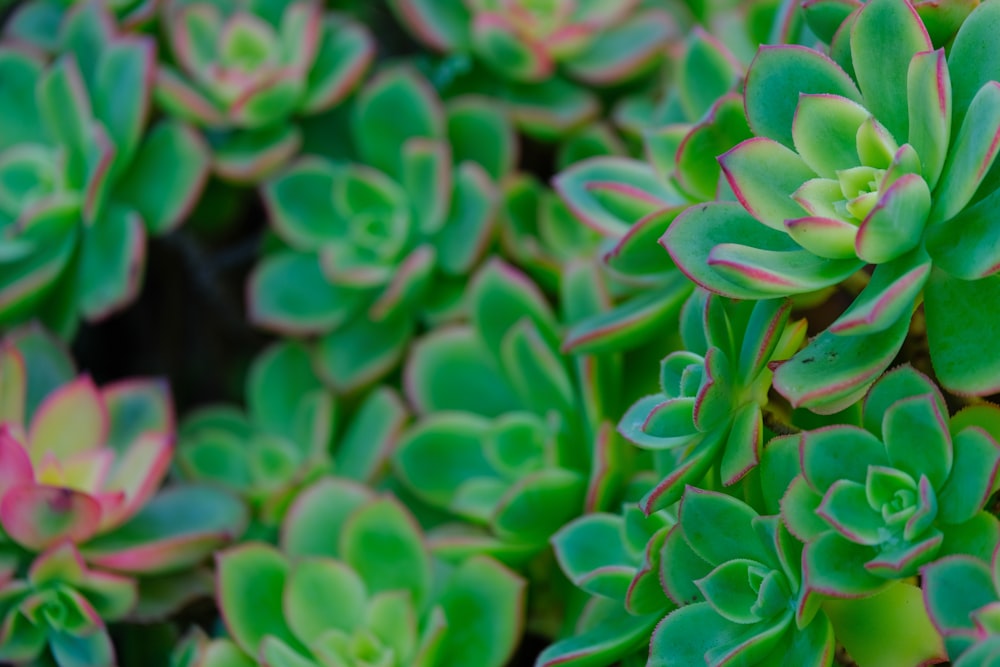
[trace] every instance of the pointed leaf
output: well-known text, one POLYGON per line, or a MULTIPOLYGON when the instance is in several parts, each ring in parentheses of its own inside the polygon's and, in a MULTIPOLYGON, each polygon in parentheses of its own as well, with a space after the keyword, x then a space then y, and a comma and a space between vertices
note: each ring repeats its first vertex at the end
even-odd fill
POLYGON ((951 81, 943 48, 916 54, 911 60, 907 75, 907 90, 909 134, 907 140, 915 149, 921 160, 921 174, 932 191, 938 181, 950 143, 952 108, 952 98, 951 81))
POLYGON ((784 230, 784 220, 802 217, 804 209, 790 197, 806 181, 815 177, 816 173, 797 154, 780 143, 766 138, 756 137, 743 142, 718 158, 722 170, 739 201, 756 219, 773 229, 784 230))

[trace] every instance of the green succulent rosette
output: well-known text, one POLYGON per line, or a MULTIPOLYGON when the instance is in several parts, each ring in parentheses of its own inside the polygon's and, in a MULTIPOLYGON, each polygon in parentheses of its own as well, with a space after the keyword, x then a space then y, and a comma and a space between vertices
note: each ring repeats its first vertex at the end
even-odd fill
POLYGON ((129 379, 98 388, 87 374, 78 376, 72 360, 56 340, 38 328, 21 328, 0 341, 0 660, 21 663, 40 658, 47 650, 60 667, 117 664, 104 623, 128 618, 149 620, 162 617, 207 589, 205 578, 198 567, 208 554, 244 532, 246 509, 233 496, 202 486, 180 486, 158 491, 173 454, 173 410, 164 382, 148 379, 129 379))
POLYGON ((266 255, 251 277, 249 286, 250 318, 259 325, 281 333, 309 337, 315 366, 322 378, 338 391, 354 390, 377 379, 395 368, 420 323, 452 318, 460 308, 462 283, 484 254, 495 228, 496 181, 511 169, 514 159, 513 133, 504 115, 481 99, 462 97, 444 107, 425 79, 411 69, 397 66, 382 73, 365 86, 358 98, 352 125, 359 162, 335 163, 316 157, 305 157, 264 185, 264 195, 274 230, 284 245, 266 255))
POLYGON ((862 426, 838 425, 809 431, 772 442, 766 450, 771 470, 789 470, 797 456, 799 471, 791 481, 770 477, 768 486, 779 488, 784 481, 788 488, 781 502, 782 515, 790 530, 806 543, 803 555, 806 587, 824 595, 847 598, 869 595, 884 588, 889 582, 916 575, 920 566, 949 554, 968 554, 988 559, 1000 535, 1000 525, 995 517, 983 509, 995 487, 1000 460, 1000 448, 994 434, 1000 411, 987 405, 970 407, 949 419, 943 396, 929 379, 907 365, 889 372, 873 385, 864 402, 862 426))
POLYGON ((744 502, 730 496, 689 487, 681 500, 678 523, 667 535, 662 547, 661 570, 663 589, 681 607, 666 616, 653 633, 648 667, 678 667, 705 664, 714 667, 731 664, 801 667, 806 666, 826 667, 832 663, 835 646, 834 629, 825 612, 809 601, 803 581, 802 547, 777 516, 761 516, 744 502))
MULTIPOLYGON (((823 42, 830 44, 832 52, 842 52, 850 48, 849 41, 850 27, 867 0, 804 0, 801 4, 805 20, 811 29, 823 42)), ((944 3, 937 0, 910 0, 927 29, 928 35, 936 48, 946 46, 975 7, 980 4, 980 0, 950 0, 944 3)))
POLYGON ((164 11, 164 25, 174 61, 159 63, 156 75, 156 102, 169 113, 206 129, 213 146, 213 168, 220 177, 238 183, 256 183, 274 173, 297 153, 303 140, 296 119, 325 111, 342 102, 358 85, 374 58, 375 43, 368 29, 340 13, 326 12, 319 0, 167 0, 164 11))
POLYGON ((308 351, 298 342, 283 342, 272 345, 254 360, 248 373, 245 391, 247 403, 246 411, 231 405, 208 406, 192 413, 181 423, 175 464, 185 479, 196 482, 218 484, 245 499, 254 511, 254 520, 266 536, 276 529, 296 495, 318 477, 335 470, 340 477, 373 484, 383 470, 388 454, 405 422, 408 412, 397 392, 385 386, 372 391, 357 408, 350 423, 340 428, 336 400, 328 388, 315 376, 308 351))
POLYGON ((676 36, 678 28, 670 12, 630 0, 610 4, 599 0, 557 0, 541 2, 530 0, 478 0, 444 3, 425 0, 393 0, 390 4, 399 20, 417 39, 434 50, 465 62, 471 86, 491 91, 508 105, 519 126, 528 133, 548 139, 564 136, 599 114, 599 100, 585 86, 605 87, 630 81, 654 68, 665 55, 664 43, 676 36))
POLYGON ((59 35, 63 20, 73 7, 89 2, 98 3, 109 13, 113 15, 122 29, 128 32, 135 32, 147 26, 156 19, 162 0, 32 0, 19 4, 5 21, 3 28, 3 38, 7 43, 23 45, 48 53, 57 53, 60 49, 59 35))
MULTIPOLYGON (((567 636, 559 639, 540 654, 536 662, 537 667, 588 665, 595 667, 616 664, 645 664, 651 635, 655 627, 675 605, 665 594, 660 584, 662 546, 671 527, 676 524, 676 516, 669 510, 661 510, 647 516, 630 497, 618 514, 595 512, 574 519, 552 536, 553 549, 561 569, 574 585, 591 596, 567 636)), ((636 479, 630 487, 631 495, 638 496, 655 481, 647 475, 636 479)))
POLYGON ((1000 660, 1000 581, 997 551, 993 551, 992 558, 987 560, 967 555, 953 555, 938 559, 921 569, 925 603, 931 619, 943 637, 948 656, 955 667, 991 667, 1000 660))
POLYGON ((349 481, 328 477, 314 484, 295 501, 282 528, 281 548, 251 541, 219 554, 217 599, 228 636, 213 639, 197 636, 179 650, 175 661, 183 667, 240 667, 258 665, 290 667, 359 667, 366 664, 384 667, 457 667, 473 664, 494 667, 505 665, 520 637, 525 585, 517 575, 490 558, 477 556, 451 568, 434 562, 412 514, 392 496, 378 496, 365 487, 349 481))
POLYGON ((841 316, 775 373, 775 387, 793 403, 821 412, 834 412, 858 400, 893 359, 907 333, 912 311, 923 300, 931 359, 942 386, 955 393, 985 395, 998 391, 999 362, 981 346, 997 328, 993 312, 980 306, 996 300, 1000 284, 997 233, 993 215, 1000 169, 994 160, 1000 132, 1000 61, 987 50, 1000 23, 1000 6, 987 1, 970 13, 953 39, 949 53, 935 49, 918 12, 910 2, 874 0, 859 10, 850 27, 849 49, 838 63, 818 51, 796 46, 762 47, 749 69, 745 89, 747 120, 755 135, 719 158, 723 171, 740 203, 713 203, 691 207, 670 228, 661 241, 682 271, 705 288, 734 298, 757 299, 818 292, 850 279, 867 284, 841 316))
MULTIPOLYGON (((618 458, 621 445, 606 419, 617 367, 591 357, 579 359, 576 369, 559 352, 556 319, 540 291, 525 275, 496 259, 488 261, 471 281, 467 295, 468 323, 442 326, 418 340, 404 366, 404 388, 419 418, 403 435, 393 457, 395 472, 405 487, 423 501, 465 521, 468 527, 446 526, 431 535, 437 553, 460 555, 471 549, 485 550, 516 565, 547 549, 549 536, 586 509, 605 509, 617 493, 618 458)), ((575 273, 585 283, 590 272, 575 273)))
POLYGON ((60 31, 61 55, 48 65, 27 52, 5 47, 0 50, 0 96, 5 110, 0 123, 0 328, 38 318, 63 335, 71 335, 81 316, 93 322, 121 308, 137 296, 144 270, 147 236, 167 232, 181 222, 198 197, 207 173, 207 151, 201 139, 188 127, 175 119, 162 119, 147 131, 156 46, 150 37, 120 35, 111 18, 95 3, 72 9, 60 31))
POLYGON ((643 498, 639 504, 648 512, 671 505, 679 499, 687 484, 731 486, 758 464, 766 437, 762 409, 767 405, 772 376, 770 365, 791 355, 805 337, 805 321, 789 322, 791 304, 786 300, 734 301, 699 290, 689 299, 682 314, 683 350, 670 353, 662 362, 660 372, 660 393, 641 398, 623 416, 618 427, 621 434, 636 446, 652 451, 660 480, 643 498))

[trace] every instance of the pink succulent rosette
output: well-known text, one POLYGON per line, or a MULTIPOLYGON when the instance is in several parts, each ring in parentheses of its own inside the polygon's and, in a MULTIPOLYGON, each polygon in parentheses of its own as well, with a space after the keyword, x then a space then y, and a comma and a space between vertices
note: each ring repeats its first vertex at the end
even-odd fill
POLYGON ((79 544, 121 525, 147 503, 163 479, 172 457, 173 421, 167 391, 161 382, 150 380, 128 380, 99 389, 88 375, 83 375, 46 396, 26 421, 27 376, 22 356, 14 346, 6 345, 0 351, 3 384, 0 402, 0 525, 9 537, 29 550, 42 551, 64 540, 79 544), (142 414, 143 424, 139 429, 128 409, 138 395, 153 399, 145 404, 159 406, 158 414, 142 414))

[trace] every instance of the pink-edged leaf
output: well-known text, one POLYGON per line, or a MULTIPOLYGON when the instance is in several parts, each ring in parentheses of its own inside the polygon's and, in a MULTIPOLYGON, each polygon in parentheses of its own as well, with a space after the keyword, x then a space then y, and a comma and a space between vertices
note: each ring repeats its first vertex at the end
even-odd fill
POLYGON ((453 170, 450 150, 447 141, 417 137, 408 141, 402 146, 403 158, 403 174, 402 184, 413 205, 420 230, 429 235, 439 231, 445 224, 449 211, 449 206, 453 190, 453 170))
POLYGON ((924 223, 931 208, 931 194, 924 179, 916 174, 904 174, 886 190, 879 193, 879 201, 860 225, 855 241, 855 247, 858 257, 869 263, 879 264, 893 260, 916 247, 923 237, 924 223))
POLYGON ((27 452, 19 441, 15 439, 7 425, 2 425, 0 429, 0 499, 2 499, 7 490, 20 484, 32 481, 34 477, 34 472, 31 460, 27 452))
POLYGON ((308 645, 316 646, 324 632, 334 630, 351 633, 358 629, 365 621, 366 608, 370 602, 364 583, 350 566, 333 559, 306 558, 296 562, 295 566, 289 570, 282 595, 282 608, 286 622, 296 637, 308 645), (329 605, 328 600, 337 600, 337 605, 329 605))
POLYGON ((821 503, 816 509, 816 514, 847 539, 858 544, 873 546, 880 544, 883 540, 882 532, 885 528, 885 522, 880 513, 872 508, 868 501, 864 484, 846 479, 841 479, 834 482, 827 491, 821 503))
POLYGON ((327 15, 323 20, 320 44, 307 78, 305 95, 300 104, 303 112, 309 114, 320 112, 339 103, 358 85, 374 59, 375 43, 369 31, 364 27, 334 15, 327 15))
POLYGON ((108 435, 110 423, 107 410, 99 391, 89 375, 84 375, 49 395, 39 407, 33 418, 29 433, 29 450, 33 463, 38 464, 47 453, 64 459, 77 453, 94 450, 104 445, 108 435))
POLYGON ((267 637, 279 638, 292 646, 303 648, 288 627, 282 607, 284 592, 291 568, 285 556, 269 545, 254 542, 250 542, 222 553, 217 556, 218 576, 218 597, 221 616, 230 634, 243 651, 251 655, 256 655, 261 642, 267 637))
POLYGON ((643 496, 639 503, 640 508, 648 515, 658 510, 665 508, 679 500, 684 493, 686 485, 698 483, 716 459, 718 448, 722 445, 725 429, 716 429, 702 438, 690 453, 670 451, 673 455, 669 460, 671 472, 661 480, 643 496))
POLYGON ((489 11, 480 11, 475 14, 471 27, 471 35, 476 54, 492 69, 507 78, 521 82, 539 82, 551 77, 555 68, 555 63, 545 46, 530 35, 520 34, 513 20, 502 14, 489 11))
POLYGON ((95 116, 109 132, 111 142, 116 148, 116 163, 112 170, 112 180, 124 173, 138 146, 148 117, 156 68, 155 42, 151 39, 143 37, 121 37, 107 45, 101 55, 95 77, 94 106, 95 116))
POLYGON ((711 566, 717 566, 733 559, 748 558, 763 564, 777 564, 762 543, 752 524, 759 514, 740 500, 724 494, 689 486, 686 490, 679 509, 679 520, 684 538, 694 552, 711 566))
POLYGON ((728 436, 724 444, 719 469, 722 483, 727 486, 731 486, 740 480, 758 464, 763 446, 763 421, 760 408, 755 402, 749 402, 738 409, 732 416, 732 422, 728 436))
POLYGON ((336 467, 339 475, 362 481, 370 481, 380 474, 387 458, 394 449, 409 415, 408 409, 399 395, 390 387, 379 387, 370 394, 357 410, 345 433, 341 436, 336 451, 336 467))
POLYGON ((123 308, 138 296, 145 268, 146 252, 146 229, 138 213, 122 208, 114 207, 95 224, 83 227, 81 254, 76 276, 79 303, 85 317, 92 321, 98 321, 123 308))
POLYGON ((324 15, 323 6, 309 3, 293 3, 285 7, 278 26, 278 42, 284 50, 283 64, 288 65, 296 76, 308 70, 316 58, 320 45, 324 15))
MULTIPOLYGON (((715 101, 698 123, 685 132, 676 150, 669 153, 669 166, 660 166, 660 172, 667 174, 672 173, 680 187, 700 201, 711 201, 719 196, 721 169, 717 157, 753 136, 746 122, 742 96, 734 92, 726 94, 715 101)), ((647 154, 667 150, 665 145, 652 143, 647 134, 647 154)), ((668 139, 670 133, 666 131, 657 136, 668 139)))
POLYGON ((150 234, 161 234, 176 228, 193 209, 201 194, 209 176, 210 159, 208 145, 192 128, 178 122, 159 122, 148 132, 132 162, 115 187, 115 197, 131 205, 141 216, 150 234))
POLYGON ((82 155, 84 166, 84 181, 82 211, 84 221, 90 226, 104 217, 105 208, 111 188, 112 167, 119 162, 117 148, 103 125, 94 122, 88 127, 82 150, 82 155))
POLYGON ((15 541, 31 550, 43 550, 63 540, 79 543, 87 540, 97 532, 101 518, 101 507, 95 499, 85 494, 69 489, 35 484, 30 481, 25 481, 20 484, 10 487, 0 500, 0 522, 5 532, 15 541))
POLYGON ((110 421, 110 429, 105 443, 119 452, 125 451, 129 445, 144 433, 153 432, 166 434, 173 433, 175 429, 174 407, 167 382, 161 379, 148 379, 143 378, 122 380, 104 386, 101 390, 102 397, 107 409, 110 421))
POLYGON ((803 0, 802 8, 805 19, 810 29, 825 43, 830 43, 837 30, 850 14, 863 5, 862 0, 803 0))
POLYGON ((167 24, 171 31, 172 44, 175 55, 183 67, 194 76, 204 75, 212 66, 215 60, 218 46, 218 37, 224 26, 224 18, 218 6, 210 3, 198 3, 181 8, 167 24))
POLYGON ((818 257, 805 250, 769 250, 732 243, 720 243, 711 249, 707 258, 707 265, 730 282, 765 298, 781 297, 818 290, 841 282, 860 268, 860 262, 851 259, 834 260, 818 257))
POLYGON ((972 281, 984 278, 1000 271, 1000 224, 996 223, 995 211, 1000 199, 1000 187, 974 204, 965 208, 949 220, 930 226, 926 234, 926 249, 933 259, 935 266, 960 279, 972 281))
POLYGON ((401 177, 403 160, 400 149, 408 140, 416 137, 439 138, 444 136, 444 112, 437 94, 426 79, 415 70, 407 67, 395 67, 384 71, 369 82, 359 94, 352 127, 358 150, 368 164, 394 177, 401 177), (404 116, 398 112, 401 108, 410 109, 404 116))
POLYGON ((437 256, 433 247, 424 243, 411 251, 398 266, 389 283, 368 309, 368 316, 375 321, 381 321, 401 310, 407 310, 422 300, 433 277, 437 256))
POLYGON ((951 81, 943 48, 916 54, 911 60, 907 75, 908 122, 909 126, 908 143, 913 146, 921 160, 921 173, 932 191, 936 185, 945 161, 951 135, 952 99, 951 81))
POLYGON ((314 356, 317 372, 324 381, 336 391, 345 393, 359 389, 374 382, 399 364, 414 333, 415 325, 411 313, 403 310, 378 321, 365 317, 354 319, 321 337, 314 348, 314 356))
POLYGON ((320 158, 308 156, 297 161, 264 184, 262 192, 272 226, 282 239, 297 249, 305 251, 315 251, 324 243, 344 235, 341 218, 334 205, 333 194, 337 171, 333 165, 320 158))
POLYGON ((517 138, 509 116, 503 108, 498 108, 493 100, 485 96, 467 95, 449 101, 447 105, 447 132, 456 165, 466 160, 478 163, 494 181, 500 181, 513 171, 518 155, 517 138))
POLYGON ((451 275, 463 275, 468 273, 484 255, 493 232, 498 196, 497 189, 484 169, 477 163, 465 162, 456 169, 448 216, 436 242, 441 270, 451 275))
POLYGON ((927 334, 932 362, 939 381, 945 389, 960 394, 989 395, 1000 391, 1000 358, 987 352, 986 346, 996 332, 998 325, 995 311, 983 305, 1000 302, 1000 273, 979 280, 969 281, 957 279, 938 269, 934 269, 925 287, 925 308, 927 323, 927 334), (958 322, 962 324, 960 329, 955 328, 958 322))
POLYGON ((154 98, 157 104, 174 117, 204 126, 221 127, 229 125, 224 113, 217 103, 188 81, 179 73, 168 65, 159 64, 155 76, 154 98))
POLYGON ((947 639, 973 630, 972 612, 996 601, 996 593, 989 565, 972 556, 964 555, 950 555, 940 559, 922 569, 924 603, 932 621, 939 632, 947 639))
POLYGON ((507 86, 503 97, 516 124, 527 135, 549 141, 559 139, 581 128, 600 114, 599 100, 588 90, 556 76, 540 83, 507 86))
POLYGON ((806 432, 801 437, 799 450, 803 476, 814 491, 823 494, 839 480, 844 479, 858 483, 867 481, 869 466, 890 466, 883 442, 868 432, 855 426, 832 426, 806 432))
POLYGON ((892 362, 901 347, 909 328, 910 317, 902 316, 887 328, 873 333, 854 335, 838 335, 826 330, 813 338, 806 347, 787 361, 781 362, 774 374, 773 386, 796 407, 805 407, 820 414, 831 414, 845 408, 862 397, 867 389, 892 362))
POLYGON ((537 658, 537 667, 583 667, 600 664, 611 664, 642 648, 647 643, 654 628, 662 618, 662 612, 636 616, 621 612, 611 617, 603 619, 592 627, 549 645, 537 658))
POLYGON ((908 136, 907 75, 911 59, 918 53, 934 49, 929 36, 913 5, 895 0, 870 0, 859 13, 851 31, 851 51, 854 70, 867 107, 900 143, 908 136))
POLYGON ((883 551, 865 564, 865 569, 874 574, 886 579, 894 579, 907 577, 916 574, 919 566, 931 561, 939 549, 943 540, 943 535, 935 529, 923 531, 920 541, 913 543, 904 542, 895 548, 883 551))
POLYGON ((827 329, 833 333, 843 335, 857 335, 873 333, 884 330, 900 319, 908 319, 919 295, 930 274, 931 264, 921 250, 917 250, 906 257, 876 267, 869 282, 847 310, 827 329))
POLYGON ((919 395, 899 399, 886 410, 883 419, 883 437, 891 466, 908 473, 914 480, 926 475, 934 489, 940 487, 950 475, 954 456, 952 441, 946 422, 946 418, 931 395, 919 395), (920 446, 914 447, 915 438, 919 438, 920 446))
POLYGON ((1000 8, 990 3, 983 3, 966 18, 959 30, 949 51, 948 64, 953 88, 954 114, 952 125, 953 129, 962 122, 971 102, 984 85, 992 81, 1000 81, 1000 64, 994 58, 984 57, 1000 29, 1000 8))
POLYGON ((791 302, 780 299, 758 302, 754 307, 746 327, 737 361, 737 377, 744 382, 749 382, 757 376, 771 359, 780 339, 784 333, 791 309, 791 302))
POLYGON ((789 236, 802 247, 818 257, 833 259, 848 259, 856 257, 855 243, 859 228, 852 223, 836 218, 812 216, 785 220, 784 224, 789 236))
POLYGON ((815 491, 801 474, 792 479, 780 501, 780 512, 782 520, 792 535, 802 542, 810 542, 829 529, 829 525, 819 516, 816 511, 823 499, 823 495, 815 491))
POLYGON ((628 19, 597 33, 596 38, 582 51, 567 61, 567 69, 572 76, 588 84, 600 86, 618 83, 637 75, 663 55, 662 45, 679 29, 671 15, 662 11, 650 10, 632 14, 628 19))
POLYGON ((287 333, 308 334, 322 333, 345 322, 361 305, 360 297, 355 290, 334 286, 327 281, 316 255, 287 252, 269 256, 255 268, 248 283, 248 306, 251 320, 260 326, 287 333), (309 290, 301 290, 303 283, 311 286, 309 290))
POLYGON ((238 184, 254 184, 268 177, 289 161, 298 151, 302 142, 301 132, 294 123, 279 124, 251 131, 235 131, 226 135, 214 149, 212 168, 220 178, 238 184))
POLYGON ((835 598, 849 598, 862 597, 875 593, 886 585, 886 580, 873 574, 866 569, 866 564, 878 553, 875 548, 857 544, 830 530, 804 546, 802 559, 804 586, 807 592, 803 599, 808 598, 810 593, 816 593, 835 598))
POLYGON ((790 148, 794 146, 792 134, 792 123, 801 93, 834 94, 861 103, 862 98, 851 78, 832 60, 818 51, 795 45, 761 46, 749 68, 745 86, 746 110, 749 125, 757 136, 770 138, 790 148))
POLYGON ((470 19, 469 10, 463 3, 455 4, 442 4, 432 0, 390 0, 389 4, 403 24, 421 41, 435 50, 445 52, 454 50, 465 44, 469 38, 467 32, 470 19))
POLYGON ((192 566, 243 534, 248 520, 248 512, 243 503, 230 494, 215 487, 189 485, 171 487, 157 495, 126 523, 111 532, 92 540, 82 547, 81 551, 87 561, 102 568, 114 571, 139 574, 155 574, 171 572, 192 566))
POLYGON ((621 517, 605 513, 597 513, 582 516, 565 525, 553 535, 550 540, 557 560, 562 571, 578 586, 595 570, 611 566, 627 567, 632 565, 632 559, 621 540, 623 527, 621 517))
POLYGON ((824 178, 835 179, 837 171, 862 165, 857 149, 857 133, 863 122, 870 117, 870 112, 861 105, 847 98, 831 94, 803 94, 796 109, 792 125, 792 134, 796 151, 811 169, 824 178))
POLYGON ((993 164, 1000 149, 1000 82, 993 81, 985 85, 977 93, 968 107, 968 111, 949 149, 935 193, 934 204, 929 220, 930 225, 948 220, 961 211, 974 195, 993 164))
POLYGON ((173 434, 152 432, 141 435, 119 454, 115 467, 105 486, 106 491, 124 494, 124 502, 113 514, 102 516, 102 531, 119 524, 140 510, 155 493, 167 471, 173 454, 173 434))
POLYGON ((748 212, 765 225, 777 230, 784 230, 784 220, 802 217, 805 210, 790 197, 806 181, 815 177, 815 172, 795 153, 776 141, 761 137, 756 137, 742 142, 718 158, 722 170, 738 199, 748 212))
POLYGON ((938 490, 938 504, 941 521, 950 524, 957 524, 971 519, 986 505, 1000 468, 1000 445, 982 429, 972 426, 959 431, 953 435, 954 460, 948 479, 938 490))
POLYGON ((668 208, 675 210, 681 199, 672 189, 660 180, 656 173, 645 164, 626 158, 599 156, 582 161, 559 173, 553 180, 554 187, 573 213, 585 224, 601 234, 616 238, 628 232, 635 222, 655 212, 668 208))

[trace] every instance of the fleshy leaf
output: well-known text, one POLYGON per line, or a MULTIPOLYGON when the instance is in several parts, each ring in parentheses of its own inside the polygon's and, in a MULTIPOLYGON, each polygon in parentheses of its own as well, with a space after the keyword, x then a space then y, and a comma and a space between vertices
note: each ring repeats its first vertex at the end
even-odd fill
POLYGON ((741 143, 718 158, 723 172, 740 202, 755 218, 773 229, 784 230, 784 220, 802 217, 804 209, 790 197, 804 182, 816 176, 815 172, 797 154, 780 143, 767 138, 755 137, 741 143))
POLYGON ((953 456, 952 440, 947 428, 945 417, 931 396, 914 396, 900 399, 886 410, 883 421, 883 437, 890 462, 894 467, 907 473, 915 479, 919 479, 921 475, 926 475, 935 490, 945 482, 952 470, 953 456))
POLYGON ((725 495, 688 486, 680 510, 680 523, 685 538, 695 552, 711 565, 718 565, 735 558, 749 558, 769 565, 773 559, 763 548, 751 523, 758 515, 743 502, 725 495))
POLYGON ((907 140, 915 149, 921 160, 921 174, 932 191, 938 181, 944 163, 951 137, 952 98, 951 81, 943 48, 916 54, 911 60, 907 75, 907 89, 909 134, 907 140))

